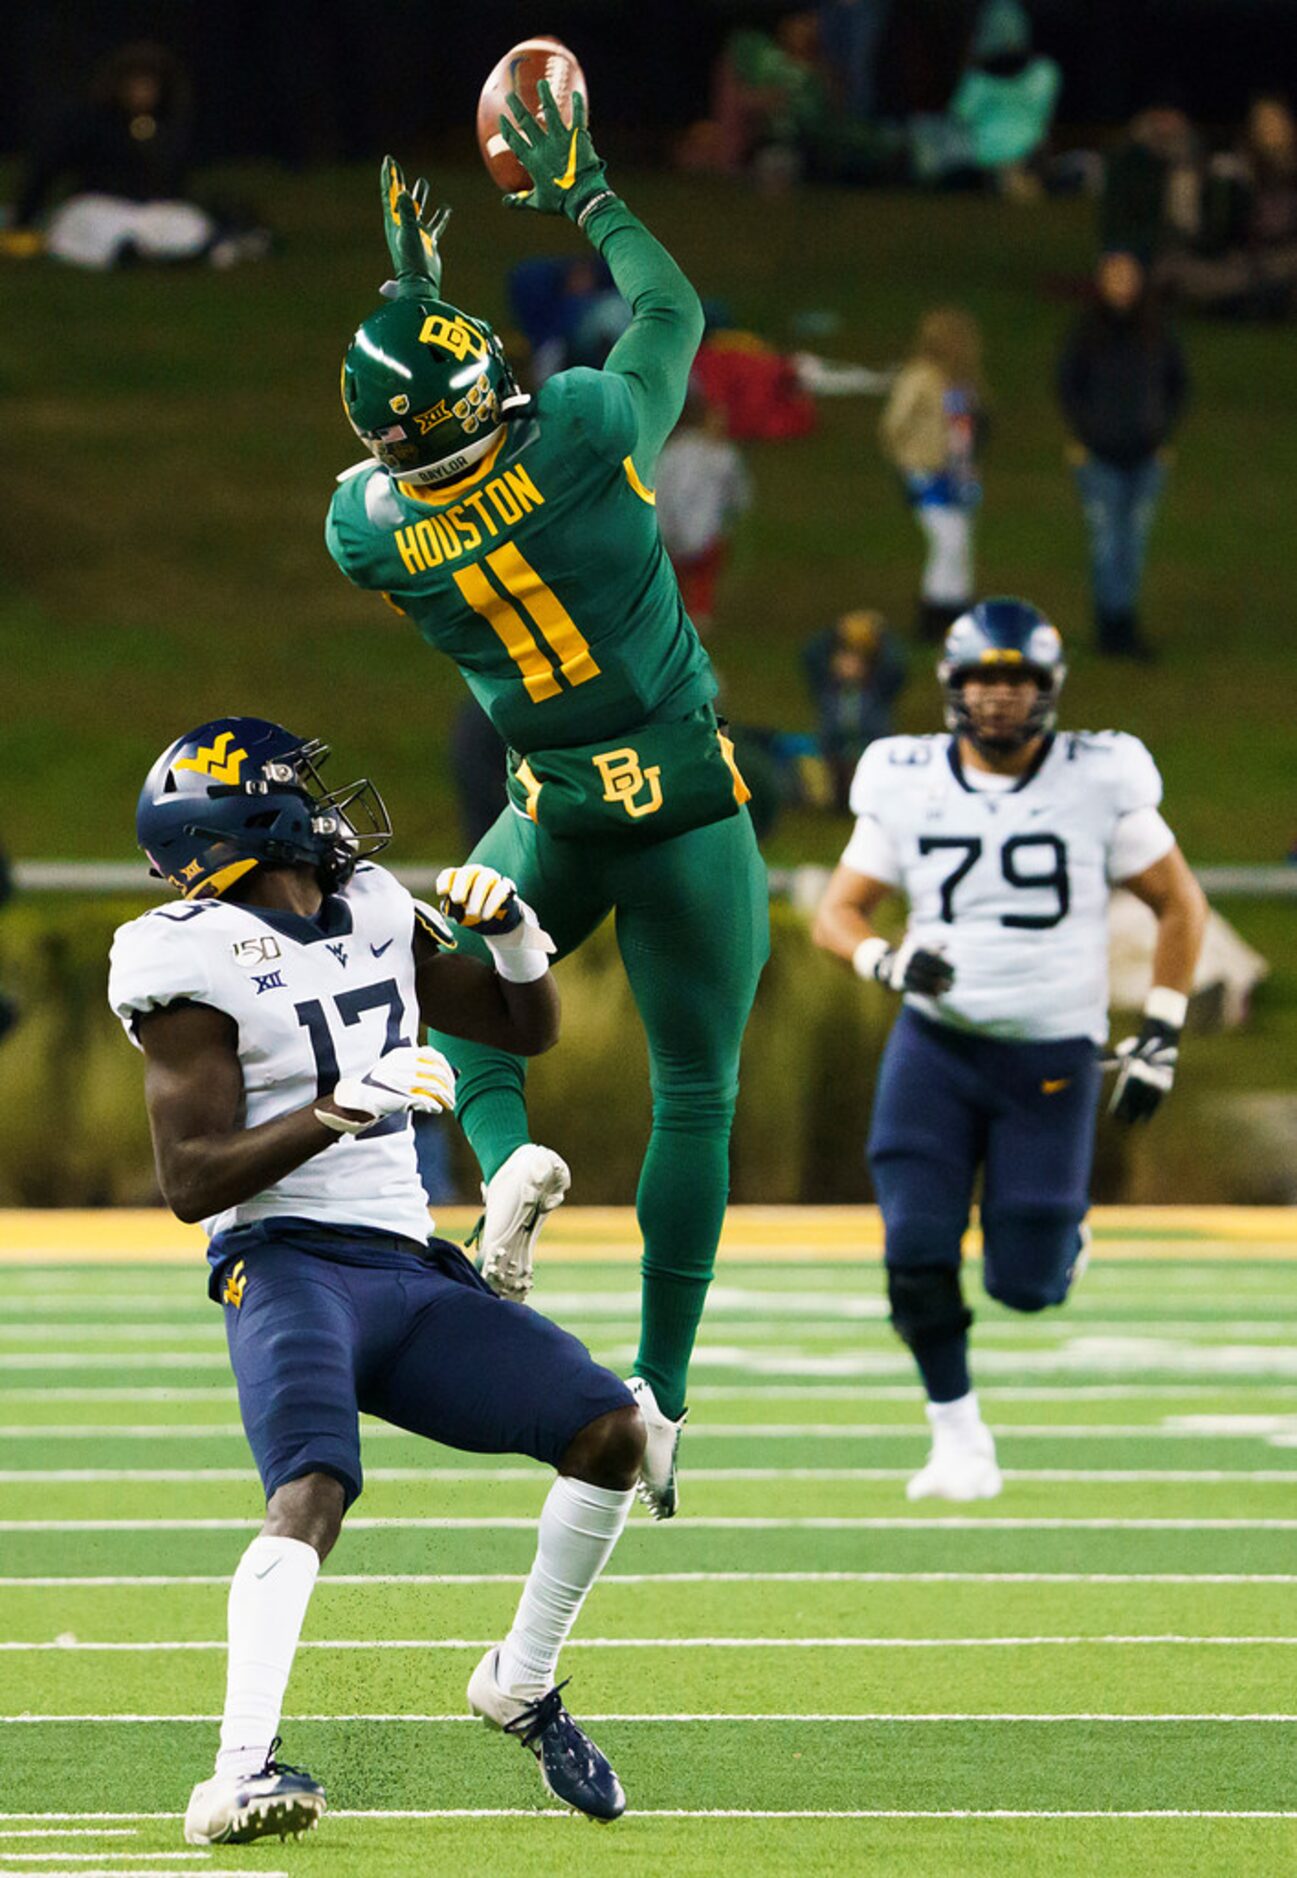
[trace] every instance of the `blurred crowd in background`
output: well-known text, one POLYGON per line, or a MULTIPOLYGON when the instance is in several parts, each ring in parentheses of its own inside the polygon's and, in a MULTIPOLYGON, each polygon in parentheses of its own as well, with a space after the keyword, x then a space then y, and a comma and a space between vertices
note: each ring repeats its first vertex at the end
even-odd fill
MULTIPOLYGON (((1062 79, 1058 62, 1036 48, 1031 16, 1020 0, 989 0, 928 12, 923 62, 906 97, 905 22, 898 0, 822 0, 822 4, 732 27, 711 69, 708 113, 674 134, 673 160, 685 170, 723 173, 775 194, 823 183, 992 192, 1043 215, 1053 195, 1086 191, 1096 198, 1094 278, 1056 283, 1076 313, 1057 358, 1055 396, 1068 440, 1067 456, 1089 541, 1094 650, 1104 656, 1146 660, 1154 654, 1139 613, 1143 562, 1192 375, 1170 317, 1179 309, 1233 319, 1289 319, 1297 308, 1297 120, 1280 94, 1257 95, 1237 131, 1206 133, 1171 82, 1153 84, 1127 128, 1103 148, 1069 147, 1054 129, 1062 79), (880 83, 880 59, 891 44, 890 80, 880 83), (934 73, 945 74, 945 101, 933 97, 934 73)), ((825 396, 878 399, 877 442, 916 525, 915 616, 889 624, 865 591, 842 592, 840 612, 803 648, 802 674, 815 715, 811 734, 752 728, 738 733, 767 824, 786 800, 842 811, 853 766, 870 740, 888 733, 906 674, 905 641, 933 647, 977 594, 975 542, 983 456, 1013 412, 997 405, 976 319, 957 303, 928 309, 904 358, 843 361, 806 348, 834 328, 830 312, 809 319, 802 350, 750 329, 739 311, 711 299, 689 401, 660 465, 657 515, 692 618, 705 636, 722 609, 729 552, 754 498, 746 448, 810 434, 825 396)), ((248 263, 272 253, 276 235, 254 208, 209 197, 194 181, 195 83, 175 50, 146 40, 119 47, 95 68, 81 97, 47 119, 28 151, 0 231, 0 255, 16 263, 42 251, 73 267, 248 263)), ((571 254, 522 261, 507 278, 518 365, 532 386, 569 365, 601 365, 630 317, 597 255, 571 254)), ((465 704, 454 732, 465 839, 474 839, 501 804, 499 748, 482 713, 465 704)), ((724 633, 712 649, 724 681, 724 633)))

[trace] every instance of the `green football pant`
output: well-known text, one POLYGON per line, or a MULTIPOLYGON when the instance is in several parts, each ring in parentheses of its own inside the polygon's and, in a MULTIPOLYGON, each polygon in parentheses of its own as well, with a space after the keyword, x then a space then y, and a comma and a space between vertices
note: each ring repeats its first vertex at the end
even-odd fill
MULTIPOLYGON (((769 948, 767 881, 747 811, 657 843, 640 845, 616 839, 558 840, 507 808, 470 857, 511 876, 564 957, 580 945, 612 910, 618 946, 647 1038, 653 1104, 651 1133, 637 1191, 637 1215, 643 1242, 641 1339, 634 1372, 649 1383, 664 1414, 677 1418, 684 1406, 687 1369, 714 1264, 729 1187, 729 1138, 737 1094, 741 1039, 769 948)), ((529 1140, 523 1058, 434 1031, 432 1040, 458 1072, 456 1112, 487 1181, 515 1149, 529 1140)), ((485 949, 481 941, 462 933, 465 949, 485 949)))

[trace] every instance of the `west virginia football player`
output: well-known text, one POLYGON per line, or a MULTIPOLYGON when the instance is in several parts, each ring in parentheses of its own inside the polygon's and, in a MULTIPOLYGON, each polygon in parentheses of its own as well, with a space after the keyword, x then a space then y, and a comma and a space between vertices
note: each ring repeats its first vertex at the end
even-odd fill
POLYGON ((315 1826, 326 1800, 318 1780, 275 1759, 283 1697, 314 1580, 362 1486, 357 1410, 457 1449, 525 1453, 558 1469, 540 1518, 538 1552, 507 1639, 478 1663, 467 1690, 471 1710, 531 1748, 549 1791, 580 1812, 611 1820, 626 1804, 616 1774, 566 1711, 554 1682, 557 1653, 626 1521, 645 1444, 642 1420, 625 1385, 549 1320, 492 1294, 457 1247, 432 1238, 410 1116, 453 1106, 453 1071, 437 1050, 415 1042, 421 1024, 524 1055, 547 1049, 557 1034, 558 1003, 547 973, 551 942, 509 884, 483 866, 443 880, 452 913, 475 920, 490 964, 458 956, 450 926, 368 859, 391 835, 385 809, 368 781, 330 793, 318 775, 328 750, 260 719, 233 717, 205 724, 172 743, 149 772, 137 808, 137 836, 155 869, 185 896, 119 928, 112 949, 108 999, 146 1060, 145 1089, 161 1188, 176 1214, 208 1229, 211 1298, 221 1301, 245 1430, 266 1492, 266 1522, 241 1559, 230 1590, 227 1695, 214 1776, 195 1786, 183 1828, 190 1844, 238 1843, 315 1826))
POLYGON ((1054 732, 1065 667, 1058 631, 1023 600, 991 599, 953 623, 939 668, 949 735, 882 738, 865 751, 851 789, 856 826, 815 919, 817 943, 905 997, 877 1081, 868 1157, 885 1225, 885 1255, 892 1324, 913 1353, 926 1389, 933 1444, 927 1465, 908 1483, 909 1498, 990 1499, 1002 1489, 992 1436, 981 1419, 967 1364, 970 1315, 961 1292, 960 1256, 977 1173, 982 1172, 983 1285, 990 1296, 1024 1313, 1063 1303, 1080 1268, 1107 1012, 1107 914, 1110 886, 1120 882, 1158 915, 1153 978, 1139 1035, 1120 1044, 1112 1112, 1126 1123, 1147 1119, 1170 1089, 1206 915, 1205 900, 1159 810, 1163 784, 1145 745, 1125 733, 1054 732), (897 890, 909 899, 909 928, 896 948, 874 931, 873 912, 897 890))
MULTIPOLYGON (((387 303, 357 328, 342 365, 343 405, 371 456, 340 478, 326 525, 329 551, 351 581, 382 593, 436 649, 452 657, 509 748, 509 805, 473 855, 515 882, 566 955, 615 911, 618 945, 648 1038, 654 1119, 636 1201, 644 1246, 642 1336, 631 1383, 649 1432, 641 1492, 656 1518, 676 1512, 675 1458, 684 1417, 686 1374, 724 1215, 741 1038, 768 949, 767 889, 740 778, 712 706, 717 683, 682 601, 654 519, 653 467, 681 409, 703 321, 698 297, 675 263, 611 190, 586 130, 580 96, 566 125, 543 84, 544 125, 515 98, 500 128, 535 184, 513 204, 570 218, 604 256, 634 317, 601 371, 576 369, 551 377, 534 400, 520 394, 491 327, 441 299, 437 241, 447 212, 430 213, 423 182, 409 195, 394 163, 384 165, 384 220, 397 275, 387 303)), ((565 1193, 569 1173, 557 1154, 530 1142, 520 1057, 441 1034, 436 1040, 458 1070, 456 1109, 486 1180, 482 1273, 505 1295, 526 1296, 538 1221, 565 1193)))

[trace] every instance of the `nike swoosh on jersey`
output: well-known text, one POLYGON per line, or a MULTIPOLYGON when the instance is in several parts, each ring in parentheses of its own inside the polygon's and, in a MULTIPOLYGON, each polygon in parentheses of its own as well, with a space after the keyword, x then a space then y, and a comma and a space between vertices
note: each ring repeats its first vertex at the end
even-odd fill
POLYGON ((381 945, 374 945, 371 941, 371 953, 376 958, 381 957, 394 941, 390 938, 381 945))
POLYGON ((278 1556, 263 1572, 254 1572, 254 1576, 259 1580, 263 1579, 276 1569, 281 1560, 278 1556))
POLYGON ((1072 1079, 1068 1077, 1057 1079, 1046 1079, 1041 1082, 1041 1092, 1046 1095, 1050 1095, 1061 1092, 1070 1086, 1072 1079))

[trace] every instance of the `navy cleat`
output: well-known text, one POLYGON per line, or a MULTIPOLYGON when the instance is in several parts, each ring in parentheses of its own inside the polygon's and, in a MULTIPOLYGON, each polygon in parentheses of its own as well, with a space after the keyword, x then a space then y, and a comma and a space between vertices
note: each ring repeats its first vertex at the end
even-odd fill
POLYGON ((281 1738, 274 1738, 261 1771, 253 1776, 216 1775, 194 1787, 184 1821, 184 1840, 191 1845, 246 1844, 268 1836, 284 1837, 315 1829, 326 1806, 325 1788, 304 1770, 274 1760, 281 1738))
POLYGON ((496 1678, 497 1650, 492 1648, 479 1663, 468 1685, 469 1706, 489 1725, 514 1736, 536 1756, 545 1789, 558 1801, 590 1818, 608 1822, 624 1813, 627 1802, 620 1782, 605 1756, 567 1712, 560 1696, 566 1681, 531 1701, 502 1690, 496 1678))

